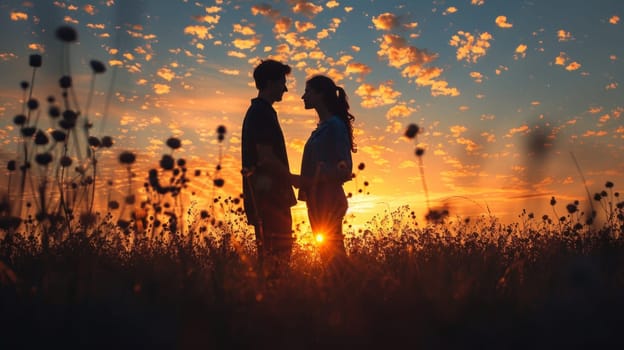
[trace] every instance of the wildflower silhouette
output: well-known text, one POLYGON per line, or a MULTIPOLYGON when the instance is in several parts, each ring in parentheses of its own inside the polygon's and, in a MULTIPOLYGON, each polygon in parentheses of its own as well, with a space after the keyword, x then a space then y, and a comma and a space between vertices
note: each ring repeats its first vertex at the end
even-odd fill
MULTIPOLYGON (((424 170, 423 156, 425 152, 425 149, 417 146, 415 150, 415 154, 418 160, 419 166, 420 175, 425 196, 427 209, 427 213, 426 217, 427 221, 439 222, 445 218, 448 214, 448 210, 445 206, 443 209, 439 209, 432 210, 430 203, 429 195, 424 170)), ((413 124, 409 124, 404 134, 408 139, 412 139, 417 140, 417 136, 420 132, 421 128, 417 125, 412 123, 413 124)))

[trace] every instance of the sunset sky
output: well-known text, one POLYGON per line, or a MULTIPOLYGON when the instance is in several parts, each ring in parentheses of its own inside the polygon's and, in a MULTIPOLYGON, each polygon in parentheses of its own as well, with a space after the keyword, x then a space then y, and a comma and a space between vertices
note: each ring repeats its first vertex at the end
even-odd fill
MULTIPOLYGON (((180 137, 184 146, 174 154, 186 158, 190 168, 213 172, 220 154, 215 129, 223 124, 228 130, 222 149, 225 193, 236 197, 240 192, 240 149, 241 123, 249 102, 256 94, 251 72, 261 59, 276 58, 294 67, 283 102, 276 104, 287 143, 292 172, 299 173, 303 145, 317 122, 314 112, 304 110, 301 98, 306 78, 319 73, 328 75, 346 89, 355 117, 357 151, 352 158, 366 166, 344 189, 353 193, 350 211, 360 220, 409 204, 421 220, 426 212, 426 199, 415 147, 425 148, 422 162, 431 208, 447 205, 453 215, 469 216, 491 213, 506 221, 516 220, 524 207, 538 216, 552 213, 548 200, 555 195, 562 207, 576 199, 586 203, 586 191, 573 157, 577 160, 591 193, 602 191, 606 181, 614 181, 616 190, 624 188, 624 97, 621 79, 624 75, 624 2, 620 0, 581 1, 577 0, 351 1, 185 1, 181 0, 29 1, 0 1, 0 114, 1 160, 10 159, 17 133, 11 119, 21 111, 19 81, 30 79, 29 54, 39 53, 44 56, 34 93, 42 102, 49 94, 58 94, 60 45, 53 32, 60 24, 75 26, 80 40, 71 46, 72 74, 83 102, 90 82, 89 59, 104 61, 109 71, 96 79, 96 95, 91 108, 95 134, 115 136, 115 147, 100 156, 111 161, 102 176, 116 180, 112 169, 119 151, 135 150, 141 167, 155 166, 161 154, 168 151, 164 141, 170 136, 180 137), (410 122, 423 128, 415 140, 408 140, 403 134, 410 122), (111 83, 114 94, 106 116, 102 113, 111 83)), ((207 177, 192 182, 200 198, 212 195, 207 177)), ((295 215, 304 214, 302 202, 295 215)))

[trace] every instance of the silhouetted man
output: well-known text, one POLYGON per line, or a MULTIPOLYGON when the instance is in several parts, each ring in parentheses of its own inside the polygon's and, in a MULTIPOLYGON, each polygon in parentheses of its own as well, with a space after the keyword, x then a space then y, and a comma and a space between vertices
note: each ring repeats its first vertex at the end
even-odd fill
POLYGON ((289 166, 284 138, 273 103, 281 101, 284 92, 288 91, 286 85, 286 76, 292 71, 289 66, 273 60, 264 60, 254 70, 253 75, 258 92, 258 96, 252 100, 243 122, 242 133, 242 157, 244 206, 249 224, 254 225, 260 267, 264 269, 265 260, 269 274, 279 274, 288 263, 293 245, 292 218, 290 208, 297 203, 291 183, 289 166))

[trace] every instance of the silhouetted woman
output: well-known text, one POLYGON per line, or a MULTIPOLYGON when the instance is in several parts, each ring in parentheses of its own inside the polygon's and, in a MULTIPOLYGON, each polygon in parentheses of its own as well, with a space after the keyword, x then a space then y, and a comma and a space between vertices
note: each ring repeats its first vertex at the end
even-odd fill
POLYGON ((315 109, 319 119, 318 126, 312 133, 305 145, 302 161, 300 179, 299 200, 306 201, 309 219, 314 234, 323 238, 320 248, 321 258, 329 268, 338 267, 346 257, 342 227, 342 222, 348 206, 347 198, 343 189, 343 183, 350 180, 352 176, 352 160, 351 153, 356 151, 353 139, 353 124, 354 116, 349 113, 349 106, 346 94, 343 88, 337 86, 330 78, 318 74, 307 81, 304 95, 302 97, 306 109, 315 109))

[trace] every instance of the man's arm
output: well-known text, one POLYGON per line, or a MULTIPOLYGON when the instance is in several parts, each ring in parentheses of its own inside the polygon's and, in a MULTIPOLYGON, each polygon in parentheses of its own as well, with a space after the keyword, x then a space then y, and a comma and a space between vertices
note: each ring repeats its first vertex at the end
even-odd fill
POLYGON ((289 169, 276 157, 270 145, 258 144, 257 143, 256 147, 258 155, 258 165, 269 171, 281 179, 284 179, 296 187, 298 187, 296 183, 298 176, 291 174, 289 169))

